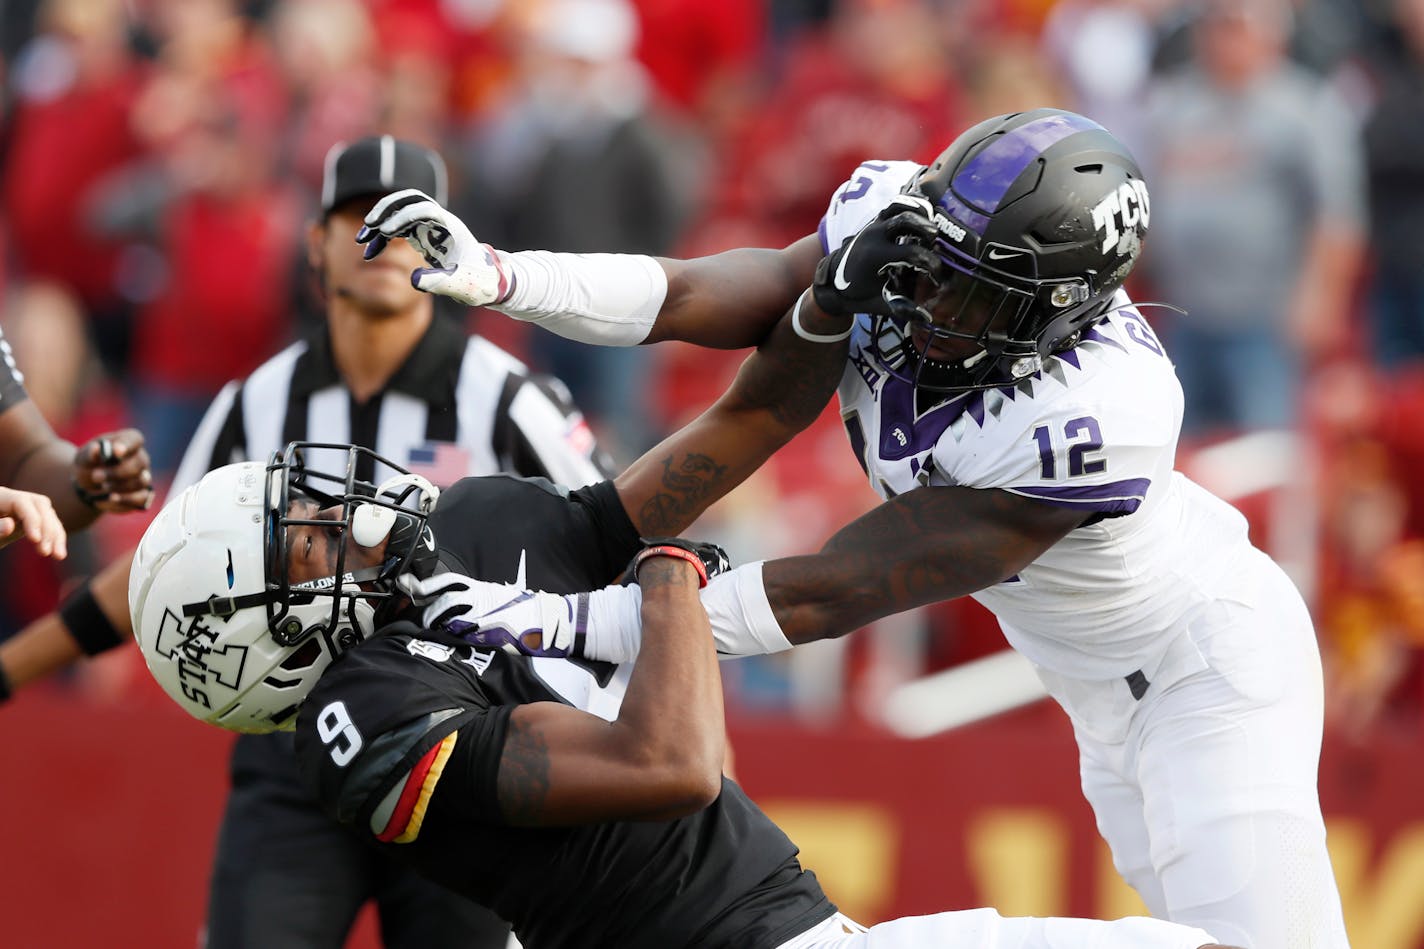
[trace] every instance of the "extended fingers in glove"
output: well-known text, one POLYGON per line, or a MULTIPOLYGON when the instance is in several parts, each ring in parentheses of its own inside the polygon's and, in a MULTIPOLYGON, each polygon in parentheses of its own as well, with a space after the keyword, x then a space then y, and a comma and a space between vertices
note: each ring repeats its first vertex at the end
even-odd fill
POLYGON ((938 279, 942 276, 944 266, 940 256, 927 247, 911 242, 905 242, 895 246, 893 253, 886 254, 879 266, 878 273, 885 274, 896 267, 908 267, 938 279))
POLYGON ((403 205, 393 206, 392 213, 383 220, 376 229, 388 237, 411 237, 418 226, 438 227, 448 232, 454 218, 440 204, 416 191, 403 205))
POLYGON ((423 579, 411 573, 402 574, 396 578, 396 586, 418 605, 422 605, 448 592, 461 592, 469 590, 471 579, 455 572, 444 572, 423 579))
POLYGON ((883 222, 883 231, 887 237, 898 242, 911 242, 927 246, 931 246, 939 234, 933 221, 925 218, 916 211, 903 211, 890 217, 883 222))
POLYGON ((436 203, 431 197, 417 189, 405 189, 390 194, 380 199, 366 215, 364 219, 364 227, 357 233, 357 241, 362 244, 371 239, 375 232, 380 232, 389 236, 394 233, 388 226, 389 220, 392 216, 410 205, 422 202, 436 203))

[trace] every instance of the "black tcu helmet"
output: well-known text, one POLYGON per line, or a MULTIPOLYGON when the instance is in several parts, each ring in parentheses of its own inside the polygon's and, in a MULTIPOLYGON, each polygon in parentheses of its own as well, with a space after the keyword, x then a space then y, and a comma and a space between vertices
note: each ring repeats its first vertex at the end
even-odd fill
POLYGON ((1093 120, 1063 110, 1043 109, 991 118, 962 133, 909 187, 934 205, 939 273, 929 274, 905 267, 892 272, 884 293, 892 315, 876 317, 876 349, 887 369, 921 388, 948 392, 1001 385, 1037 371, 1044 357, 1075 345, 1081 330, 1102 316, 1139 257, 1149 221, 1149 196, 1137 164, 1123 144, 1093 120), (979 346, 973 354, 947 362, 934 360, 927 352, 936 340, 971 340, 979 346))

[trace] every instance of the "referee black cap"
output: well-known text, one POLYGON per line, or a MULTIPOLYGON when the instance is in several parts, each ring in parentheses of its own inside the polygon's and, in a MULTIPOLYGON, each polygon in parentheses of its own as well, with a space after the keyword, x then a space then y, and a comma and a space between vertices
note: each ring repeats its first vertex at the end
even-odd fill
POLYGON ((414 188, 424 192, 443 205, 447 203, 448 177, 444 161, 435 151, 414 143, 384 135, 364 138, 351 143, 339 142, 328 151, 325 161, 320 210, 325 214, 352 198, 382 196, 391 192, 414 188))

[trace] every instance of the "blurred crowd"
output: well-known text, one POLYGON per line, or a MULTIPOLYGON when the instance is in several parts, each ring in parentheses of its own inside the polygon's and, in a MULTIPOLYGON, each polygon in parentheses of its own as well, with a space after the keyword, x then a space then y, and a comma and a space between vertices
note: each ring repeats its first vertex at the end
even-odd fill
MULTIPOLYGON (((145 431, 157 470, 171 470, 212 395, 321 319, 302 245, 330 145, 379 131, 438 147, 451 167, 453 204, 480 238, 502 248, 692 255, 739 245, 780 246, 814 230, 832 191, 863 158, 929 160, 965 126, 987 115, 1045 105, 1081 110, 1113 130, 1139 153, 1152 191, 1151 239, 1133 295, 1172 306, 1151 309, 1188 394, 1183 456, 1256 432, 1282 432, 1299 504, 1244 506, 1253 517, 1311 526, 1278 533, 1297 548, 1271 552, 1300 565, 1327 657, 1331 714, 1347 734, 1424 724, 1424 480, 1417 476, 1424 422, 1424 246, 1411 229, 1424 215, 1424 0, 516 0, 4 0, 0 13, 0 319, 39 408, 72 441, 126 423, 145 431)), ((487 313, 449 312, 454 318, 566 381, 613 456, 626 463, 720 391, 741 359, 675 348, 587 350, 487 313)), ((713 528, 739 560, 809 549, 871 503, 832 411, 725 506, 713 528)), ((836 672, 812 665, 813 695, 858 674, 869 685, 1002 648, 990 621, 971 604, 956 602, 836 654, 836 672)), ((0 563, 0 636, 53 606, 66 577, 16 547, 0 563)), ((746 705, 783 702, 799 674, 767 661, 727 672, 746 705)), ((64 569, 81 573, 136 539, 142 523, 101 529, 64 569)))

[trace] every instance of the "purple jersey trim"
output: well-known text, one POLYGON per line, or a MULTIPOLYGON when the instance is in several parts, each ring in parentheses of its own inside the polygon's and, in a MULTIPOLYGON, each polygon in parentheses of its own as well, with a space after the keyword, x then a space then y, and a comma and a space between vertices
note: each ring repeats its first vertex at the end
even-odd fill
MULTIPOLYGON (((1081 116, 1064 114, 1048 116, 1031 122, 998 137, 959 170, 946 192, 947 196, 952 192, 974 207, 990 214, 995 212, 1008 190, 1029 165, 1045 150, 1073 134, 1103 128, 1096 123, 1081 116)), ((955 212, 943 198, 940 204, 948 211, 955 212)))
POLYGON ((1096 323, 1086 328, 1082 333, 1081 341, 1096 341, 1127 353, 1125 345, 1100 330, 1101 323, 1096 323))
POLYGON ((823 256, 829 253, 827 216, 823 214, 818 225, 817 232, 822 250, 823 256))
POLYGON ((1013 493, 1061 506, 1088 509, 1110 514, 1131 514, 1139 508, 1151 483, 1149 478, 1137 478, 1097 485, 1065 487, 1016 487, 1004 489, 1013 493))
POLYGON ((879 457, 892 461, 930 451, 950 424, 977 405, 976 423, 983 425, 983 393, 975 392, 953 397, 917 417, 915 410, 915 387, 905 381, 894 377, 887 377, 879 395, 881 410, 879 457))

